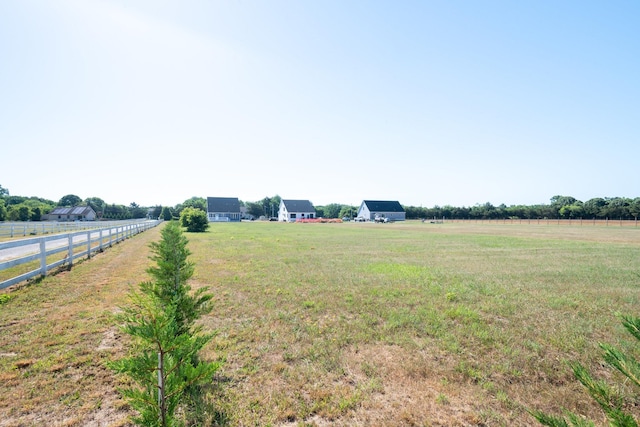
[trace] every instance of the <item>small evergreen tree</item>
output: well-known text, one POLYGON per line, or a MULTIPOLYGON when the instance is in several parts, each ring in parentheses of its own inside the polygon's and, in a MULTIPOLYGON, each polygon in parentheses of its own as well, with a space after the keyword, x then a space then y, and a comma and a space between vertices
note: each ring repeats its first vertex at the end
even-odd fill
MULTIPOLYGON (((623 406, 623 401, 613 388, 603 381, 594 379, 585 367, 578 362, 573 362, 569 364, 578 380, 583 384, 592 398, 600 405, 608 419, 610 426, 619 427, 638 427, 638 423, 631 414, 627 412, 623 406)), ((604 352, 603 357, 606 363, 621 373, 639 388, 640 386, 640 363, 636 360, 610 345, 606 344, 599 344, 604 352)), ((565 411, 568 421, 563 416, 554 416, 546 414, 541 411, 531 411, 531 413, 541 424, 552 427, 580 427, 595 426, 595 423, 569 411, 565 411)), ((622 325, 640 342, 640 318, 628 316, 622 316, 622 325)))
POLYGON ((180 214, 180 222, 182 226, 187 228, 187 231, 192 232, 204 232, 209 226, 208 218, 207 213, 199 209, 191 207, 187 207, 182 210, 180 214))
POLYGON ((170 427, 177 425, 175 413, 188 388, 201 383, 214 375, 221 365, 216 362, 203 362, 198 360, 197 353, 211 340, 211 335, 202 335, 199 328, 180 333, 181 328, 175 317, 175 305, 166 306, 153 292, 148 291, 153 287, 148 283, 140 293, 131 294, 132 306, 124 308, 118 318, 124 322, 123 331, 135 338, 135 345, 134 355, 109 364, 117 372, 129 376, 136 384, 120 391, 139 415, 132 419, 137 425, 146 426, 170 427))
POLYGON ((192 296, 190 293, 191 289, 187 282, 194 272, 194 265, 188 261, 188 257, 191 253, 187 247, 188 240, 184 235, 179 225, 175 222, 170 222, 162 229, 160 242, 152 242, 150 246, 152 254, 151 259, 156 262, 156 267, 148 267, 147 272, 156 280, 151 284, 142 284, 150 287, 149 292, 153 292, 166 305, 172 305, 176 307, 175 317, 179 327, 178 333, 182 333, 190 328, 197 318, 211 311, 209 303, 213 295, 206 294, 206 288, 199 289, 192 296))
POLYGON ((186 247, 187 242, 178 223, 171 222, 163 228, 161 241, 150 245, 157 267, 150 267, 147 271, 156 281, 140 283, 138 292, 130 294, 131 306, 124 308, 118 319, 124 324, 123 331, 134 338, 134 355, 108 364, 112 369, 131 378, 135 384, 120 391, 139 415, 133 419, 139 425, 148 426, 171 427, 177 425, 175 411, 185 397, 187 390, 191 390, 213 375, 219 367, 219 363, 201 362, 196 355, 213 336, 201 334, 201 328, 194 325, 196 320, 211 309, 209 302, 211 298, 203 288, 191 296, 189 287, 186 283, 193 273, 193 264, 186 260, 190 252, 186 247))

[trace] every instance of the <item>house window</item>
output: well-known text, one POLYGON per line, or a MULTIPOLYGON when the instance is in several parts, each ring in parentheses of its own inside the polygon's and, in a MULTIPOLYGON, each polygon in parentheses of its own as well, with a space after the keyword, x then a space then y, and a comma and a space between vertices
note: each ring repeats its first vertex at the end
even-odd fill
POLYGON ((293 212, 290 216, 291 219, 295 219, 296 218, 296 214, 294 213, 293 212))

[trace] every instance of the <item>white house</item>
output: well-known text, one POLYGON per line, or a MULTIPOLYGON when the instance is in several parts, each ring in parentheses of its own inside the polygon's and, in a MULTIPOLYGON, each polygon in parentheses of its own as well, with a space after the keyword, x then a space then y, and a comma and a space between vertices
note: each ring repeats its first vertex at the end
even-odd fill
POLYGON ((238 198, 212 197, 207 197, 207 213, 208 221, 213 222, 237 222, 241 220, 240 202, 238 198))
POLYGON ((286 200, 282 199, 280 203, 278 214, 278 221, 294 222, 300 219, 312 219, 316 217, 315 209, 311 202, 307 200, 286 200))
POLYGON ((45 221, 49 220, 50 221, 94 221, 96 218, 96 213, 90 206, 78 206, 74 207, 57 207, 47 214, 43 215, 41 219, 45 221))
POLYGON ((359 218, 364 218, 364 220, 374 220, 376 216, 386 218, 391 221, 404 221, 406 218, 406 213, 398 201, 382 201, 364 200, 361 204, 357 216, 359 218))

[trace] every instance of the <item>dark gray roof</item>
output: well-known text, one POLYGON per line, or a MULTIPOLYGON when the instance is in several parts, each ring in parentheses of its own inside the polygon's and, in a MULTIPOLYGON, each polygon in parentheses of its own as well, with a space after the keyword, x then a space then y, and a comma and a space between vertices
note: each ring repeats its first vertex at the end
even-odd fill
POLYGON ((234 212, 240 213, 240 203, 238 198, 211 197, 207 197, 207 211, 212 212, 225 213, 234 212))
POLYGON ((371 212, 406 212, 402 207, 398 201, 380 201, 364 200, 363 202, 371 212))
POLYGON ((285 207, 288 212, 315 212, 315 208, 309 200, 283 200, 282 201, 285 207))
POLYGON ((86 215, 94 210, 90 207, 86 206, 78 206, 74 207, 57 207, 52 210, 48 215, 86 215))

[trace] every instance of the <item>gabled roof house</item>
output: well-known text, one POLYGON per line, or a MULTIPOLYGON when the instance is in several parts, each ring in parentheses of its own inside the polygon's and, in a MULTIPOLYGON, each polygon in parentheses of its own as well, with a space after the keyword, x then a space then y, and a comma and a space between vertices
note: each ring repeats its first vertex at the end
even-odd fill
POLYGON ((43 215, 41 219, 44 221, 58 221, 62 222, 71 221, 92 221, 96 220, 96 213, 90 206, 77 206, 75 207, 57 207, 47 214, 43 215))
POLYGON ((404 209, 398 201, 386 201, 364 200, 361 204, 357 216, 366 220, 375 220, 376 217, 387 218, 391 221, 404 221, 406 218, 406 213, 404 209))
POLYGON ((278 221, 294 222, 300 219, 314 219, 316 215, 315 208, 309 200, 286 200, 282 199, 280 203, 278 214, 278 221))
POLYGON ((238 198, 216 197, 207 197, 207 213, 208 221, 213 222, 239 222, 241 219, 240 203, 238 198))

